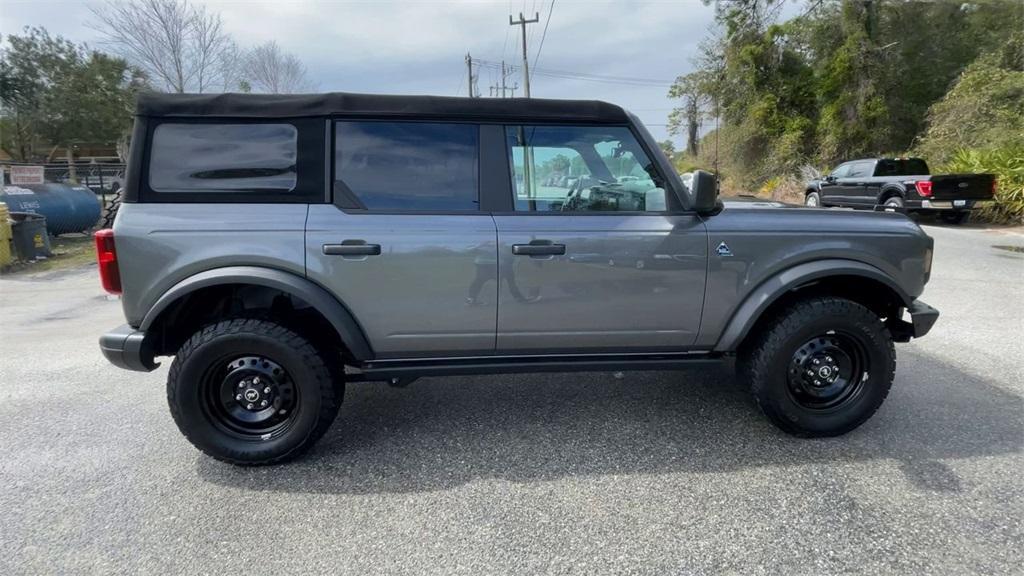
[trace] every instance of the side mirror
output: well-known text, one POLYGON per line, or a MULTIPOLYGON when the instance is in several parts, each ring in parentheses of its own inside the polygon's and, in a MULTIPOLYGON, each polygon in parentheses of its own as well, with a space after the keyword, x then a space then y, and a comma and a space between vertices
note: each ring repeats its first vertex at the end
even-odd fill
POLYGON ((830 174, 825 176, 823 180, 828 183, 833 183, 836 181, 836 177, 830 174))
POLYGON ((706 171, 698 170, 693 173, 693 177, 689 192, 689 198, 693 209, 700 214, 713 214, 718 212, 722 207, 721 203, 718 199, 718 182, 716 176, 706 171))

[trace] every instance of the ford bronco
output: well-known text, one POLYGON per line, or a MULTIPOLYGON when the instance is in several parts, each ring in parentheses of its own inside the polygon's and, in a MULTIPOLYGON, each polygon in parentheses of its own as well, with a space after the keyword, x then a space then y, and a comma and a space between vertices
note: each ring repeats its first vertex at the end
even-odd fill
POLYGON ((930 273, 933 240, 902 213, 834 211, 758 203, 722 204, 713 175, 698 171, 686 187, 637 118, 616 105, 593 101, 330 94, 313 95, 214 95, 142 94, 138 103, 122 206, 112 227, 95 234, 103 288, 120 296, 127 323, 100 337, 101 352, 117 367, 153 371, 159 357, 173 357, 166 381, 171 414, 186 438, 216 459, 243 465, 276 463, 295 456, 318 440, 336 417, 347 381, 381 381, 400 386, 422 376, 557 371, 671 370, 735 359, 738 376, 765 415, 787 433, 809 437, 842 435, 866 421, 887 397, 895 372, 894 344, 927 334, 939 313, 919 300, 930 273))

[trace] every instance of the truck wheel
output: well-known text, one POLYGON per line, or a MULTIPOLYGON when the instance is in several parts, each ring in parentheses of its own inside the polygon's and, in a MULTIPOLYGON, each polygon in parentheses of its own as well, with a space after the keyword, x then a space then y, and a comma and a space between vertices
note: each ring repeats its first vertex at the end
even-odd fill
POLYGON ((898 210, 904 208, 904 203, 902 199, 898 196, 893 196, 886 199, 882 205, 886 208, 890 208, 898 210))
POLYGON ((808 192, 805 197, 805 205, 809 207, 821 207, 821 200, 819 192, 808 192))
POLYGON ((200 450, 218 460, 241 465, 257 465, 279 463, 295 457, 314 444, 324 433, 336 417, 343 392, 343 383, 333 382, 325 359, 307 339, 288 328, 269 320, 238 318, 212 324, 195 333, 178 351, 169 372, 167 384, 168 401, 174 421, 188 440, 200 450))
POLYGON ((855 429, 874 414, 889 393, 895 370, 895 350, 891 335, 878 316, 862 305, 842 298, 822 297, 796 302, 778 314, 741 352, 739 376, 749 383, 760 410, 778 427, 788 433, 803 437, 823 437, 840 435, 855 429))

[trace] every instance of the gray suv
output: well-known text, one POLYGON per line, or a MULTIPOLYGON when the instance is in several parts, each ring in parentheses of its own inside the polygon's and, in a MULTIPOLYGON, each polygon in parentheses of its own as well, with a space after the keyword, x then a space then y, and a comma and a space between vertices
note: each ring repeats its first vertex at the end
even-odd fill
POLYGON ((106 290, 120 295, 127 323, 100 337, 101 352, 116 366, 150 372, 160 356, 173 356, 166 388, 172 417, 192 444, 216 459, 246 465, 281 462, 307 449, 326 431, 338 412, 346 381, 383 381, 400 387, 419 377, 519 372, 675 369, 736 359, 738 377, 770 420, 787 433, 810 437, 842 435, 869 419, 888 394, 895 372, 894 343, 925 335, 939 314, 918 299, 929 277, 933 240, 903 214, 836 211, 764 203, 722 204, 713 175, 698 171, 686 187, 637 117, 610 103, 588 101, 317 94, 313 96, 145 94, 139 99, 122 206, 112 229, 96 233, 101 279, 106 290))

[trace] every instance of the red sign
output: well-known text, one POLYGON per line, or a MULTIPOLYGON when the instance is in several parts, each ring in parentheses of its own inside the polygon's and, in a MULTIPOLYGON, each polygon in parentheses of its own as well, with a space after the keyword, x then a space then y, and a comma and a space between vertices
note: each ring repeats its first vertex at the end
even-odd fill
POLYGON ((15 186, 20 185, 44 184, 44 166, 10 166, 10 184, 15 186))

